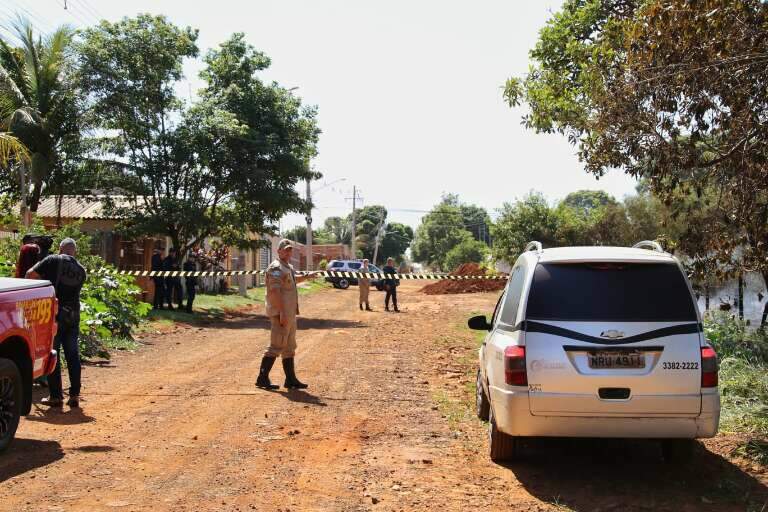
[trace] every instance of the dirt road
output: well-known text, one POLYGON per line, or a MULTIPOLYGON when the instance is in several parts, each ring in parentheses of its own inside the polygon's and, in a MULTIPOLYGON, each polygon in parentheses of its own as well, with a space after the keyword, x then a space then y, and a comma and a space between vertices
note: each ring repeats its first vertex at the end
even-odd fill
MULTIPOLYGON (((38 407, 23 421, 13 448, 0 458, 0 509, 9 511, 104 510, 260 510, 269 511, 340 510, 467 510, 479 507, 490 510, 675 510, 758 510, 767 498, 766 474, 737 465, 715 453, 730 441, 718 438, 698 454, 695 463, 681 468, 663 464, 653 443, 544 442, 531 446, 527 459, 504 468, 488 461, 484 425, 472 418, 466 402, 472 395, 472 363, 476 338, 460 326, 471 312, 488 312, 493 306, 496 295, 427 296, 417 293, 418 285, 407 282, 400 291, 405 312, 398 315, 357 310, 355 290, 325 290, 302 299, 297 362, 299 377, 311 383, 308 392, 264 392, 252 386, 268 331, 261 307, 209 327, 186 326, 150 339, 150 344, 133 354, 118 354, 110 364, 85 368, 83 411, 48 412, 38 407)), ((272 379, 282 382, 282 372, 277 363, 272 379)))

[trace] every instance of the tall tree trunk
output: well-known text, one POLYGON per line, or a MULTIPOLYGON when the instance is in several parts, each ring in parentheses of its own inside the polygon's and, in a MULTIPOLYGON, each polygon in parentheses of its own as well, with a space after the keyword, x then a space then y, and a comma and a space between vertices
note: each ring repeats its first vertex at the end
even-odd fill
MULTIPOLYGON (((760 327, 764 327, 768 318, 768 299, 766 299, 764 306, 762 315, 761 320, 760 327)), ((764 281, 764 285, 768 288, 768 271, 762 273, 764 281)))
POLYGON ((744 285, 743 272, 740 271, 738 275, 738 303, 739 319, 742 320, 744 319, 744 285))

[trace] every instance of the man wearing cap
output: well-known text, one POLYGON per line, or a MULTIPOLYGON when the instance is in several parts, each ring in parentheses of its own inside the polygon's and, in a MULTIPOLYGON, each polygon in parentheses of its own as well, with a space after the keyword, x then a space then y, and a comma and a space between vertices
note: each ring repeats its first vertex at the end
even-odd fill
POLYGON ((270 319, 271 329, 270 344, 263 357, 255 386, 270 390, 278 389, 279 385, 273 385, 269 378, 269 373, 277 357, 281 357, 286 379, 284 385, 286 389, 304 389, 309 386, 299 381, 295 375, 294 360, 297 345, 296 340, 297 316, 299 314, 298 303, 297 283, 313 278, 313 276, 296 276, 296 272, 290 262, 293 249, 292 241, 283 238, 278 245, 278 259, 272 262, 266 270, 266 312, 270 319))

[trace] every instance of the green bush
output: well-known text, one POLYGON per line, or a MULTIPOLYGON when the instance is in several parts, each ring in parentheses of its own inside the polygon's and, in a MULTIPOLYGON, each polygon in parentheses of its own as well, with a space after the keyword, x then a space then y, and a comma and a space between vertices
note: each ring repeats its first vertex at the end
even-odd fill
MULTIPOLYGON (((114 268, 106 263, 100 256, 90 254, 91 237, 80 230, 79 224, 70 224, 58 230, 48 231, 39 223, 30 227, 29 231, 47 234, 54 238, 51 252, 56 252, 60 241, 68 237, 73 238, 78 246, 77 260, 88 270, 88 276, 81 292, 80 351, 85 357, 97 355, 109 356, 105 346, 112 339, 130 338, 131 331, 149 312, 152 306, 141 301, 141 289, 136 285, 133 277, 103 273, 114 268)), ((0 261, 16 262, 22 239, 0 239, 0 261)), ((4 276, 13 276, 14 266, 0 266, 0 274, 4 276)))
POLYGON ((484 262, 488 254, 488 247, 482 242, 470 238, 458 244, 448 251, 444 259, 443 267, 450 271, 455 269, 460 265, 466 263, 480 263, 484 262))
POLYGON ((725 431, 742 432, 763 436, 768 436, 768 364, 768 336, 764 330, 753 330, 748 328, 745 323, 724 312, 716 312, 706 315, 704 323, 705 336, 715 349, 720 360, 719 382, 722 400, 721 429, 725 431))

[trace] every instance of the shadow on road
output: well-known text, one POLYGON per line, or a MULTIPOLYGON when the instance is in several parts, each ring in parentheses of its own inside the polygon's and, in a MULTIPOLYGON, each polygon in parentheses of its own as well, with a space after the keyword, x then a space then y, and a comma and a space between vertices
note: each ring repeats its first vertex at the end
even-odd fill
POLYGON ((64 408, 51 408, 44 406, 35 405, 34 413, 24 418, 28 421, 41 422, 56 425, 73 425, 93 422, 96 418, 86 415, 81 408, 72 409, 64 408))
POLYGON ((12 443, 9 449, 0 458, 0 483, 9 479, 40 467, 45 466, 61 459, 64 457, 64 452, 60 444, 55 441, 46 441, 30 439, 16 438, 12 443))
POLYGON ((663 462, 659 442, 650 441, 559 439, 539 439, 528 442, 519 461, 505 465, 530 494, 542 500, 577 512, 617 510, 625 511, 666 509, 675 510, 752 510, 751 506, 757 506, 756 511, 768 500, 768 487, 723 458, 698 444, 691 461, 676 464, 663 462))
MULTIPOLYGON (((210 328, 239 330, 237 329, 259 329, 270 330, 270 321, 268 317, 262 314, 244 314, 242 315, 235 315, 228 317, 224 320, 208 323, 203 326, 210 328)), ((315 329, 334 329, 357 328, 363 328, 369 325, 356 321, 352 321, 337 319, 331 319, 298 317, 298 330, 315 329)), ((202 327, 202 324, 193 324, 188 324, 193 327, 202 327)), ((177 322, 181 324, 185 324, 185 322, 177 322)))
POLYGON ((293 389, 285 391, 279 391, 278 393, 293 402, 303 403, 313 405, 324 407, 327 405, 321 398, 306 391, 293 389))

